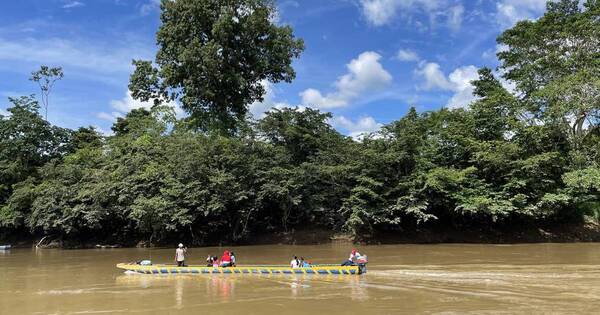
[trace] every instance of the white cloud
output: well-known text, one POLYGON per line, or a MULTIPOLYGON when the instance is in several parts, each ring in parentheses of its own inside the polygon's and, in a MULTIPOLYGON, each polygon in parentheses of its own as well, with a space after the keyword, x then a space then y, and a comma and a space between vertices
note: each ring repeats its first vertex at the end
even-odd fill
MULTIPOLYGON (((454 30, 459 30, 461 25, 464 9, 463 5, 456 5, 455 1, 441 0, 360 0, 359 3, 363 14, 368 22, 375 26, 382 26, 390 23, 399 15, 408 16, 414 12, 422 12, 429 16, 430 25, 434 25, 440 17, 444 18, 448 26, 454 30)), ((420 26, 421 21, 413 21, 416 25, 420 26)), ((407 20, 415 20, 408 17, 407 20)))
POLYGON ((362 6, 363 13, 367 19, 370 23, 376 26, 380 26, 389 23, 396 14, 396 11, 399 5, 399 2, 395 0, 361 0, 360 2, 362 6))
POLYGON ((400 49, 397 53, 396 58, 401 61, 411 62, 412 61, 419 61, 420 59, 419 55, 415 52, 409 49, 400 49))
POLYGON ((142 15, 146 15, 151 13, 152 12, 160 9, 160 4, 161 0, 147 0, 147 2, 140 7, 140 12, 142 15))
POLYGON ((451 97, 446 106, 450 108, 467 107, 470 103, 476 99, 473 93, 474 88, 470 82, 478 78, 478 68, 472 65, 460 67, 456 69, 447 77, 440 68, 440 67, 437 63, 429 62, 423 62, 416 71, 417 76, 422 77, 425 81, 422 87, 426 90, 444 90, 454 92, 454 95, 451 97))
POLYGON ((452 85, 453 89, 452 89, 455 93, 448 102, 447 107, 451 108, 468 107, 468 105, 477 98, 473 95, 474 87, 470 82, 478 78, 477 67, 470 65, 469 66, 465 66, 455 69, 449 76, 449 81, 452 85))
POLYGON ((0 109, 0 115, 6 116, 10 115, 9 114, 6 110, 2 109, 0 109))
POLYGON ((456 31, 460 30, 462 24, 464 12, 464 7, 461 5, 457 5, 452 7, 448 10, 448 25, 452 30, 456 31))
POLYGON ((509 49, 508 46, 501 44, 496 44, 495 49, 489 49, 485 51, 482 55, 483 58, 487 59, 491 59, 495 60, 497 56, 498 53, 506 51, 509 49))
POLYGON ((324 95, 318 90, 310 88, 300 93, 303 105, 312 106, 324 109, 328 109, 347 106, 352 101, 364 94, 380 90, 391 84, 392 76, 385 70, 379 61, 381 57, 377 52, 368 51, 361 54, 347 65, 348 73, 340 77, 334 84, 337 91, 324 95))
MULTIPOLYGON (((126 96, 119 100, 112 100, 110 103, 110 107, 114 110, 110 112, 100 112, 95 114, 97 118, 110 121, 114 121, 118 118, 124 116, 132 110, 137 109, 143 108, 149 110, 153 107, 153 101, 143 102, 132 98, 131 91, 128 91, 126 96)), ((175 110, 175 114, 179 117, 183 117, 184 112, 178 104, 174 102, 170 102, 165 105, 171 106, 175 110)))
POLYGON ((279 102, 275 101, 276 94, 276 90, 274 85, 270 82, 266 81, 262 81, 261 83, 264 87, 266 92, 262 102, 254 102, 249 106, 249 110, 253 117, 259 119, 264 117, 266 112, 274 108, 294 107, 289 104, 285 102, 279 102))
POLYGON ((111 122, 114 122, 117 118, 122 117, 123 117, 123 114, 118 112, 109 112, 111 113, 104 112, 100 112, 95 115, 97 118, 111 122))
POLYGON ((92 43, 78 40, 70 40, 59 38, 38 39, 34 38, 24 38, 9 40, 0 37, 0 61, 18 62, 22 63, 57 65, 63 66, 67 73, 75 73, 86 76, 92 79, 114 79, 115 74, 129 75, 134 67, 130 64, 132 59, 146 59, 153 55, 151 47, 144 47, 131 42, 125 43, 114 42, 110 44, 96 42, 92 43), (104 77, 98 76, 98 74, 104 75, 104 77))
POLYGON ((517 21, 528 19, 535 19, 544 13, 547 0, 501 0, 496 4, 497 14, 497 20, 500 25, 507 27, 514 25, 517 21))
POLYGON ((359 118, 356 122, 343 116, 337 116, 332 118, 331 122, 334 127, 340 128, 348 132, 348 135, 357 140, 361 139, 363 137, 367 134, 378 131, 384 124, 379 123, 372 117, 368 116, 359 118))
POLYGON ((442 70, 440 68, 439 64, 432 62, 422 62, 419 66, 419 68, 415 71, 418 76, 422 77, 425 81, 421 87, 426 90, 433 90, 437 89, 444 90, 452 90, 452 85, 446 77, 442 70))
POLYGON ((64 9, 68 9, 85 6, 85 4, 79 1, 68 1, 61 7, 64 9))

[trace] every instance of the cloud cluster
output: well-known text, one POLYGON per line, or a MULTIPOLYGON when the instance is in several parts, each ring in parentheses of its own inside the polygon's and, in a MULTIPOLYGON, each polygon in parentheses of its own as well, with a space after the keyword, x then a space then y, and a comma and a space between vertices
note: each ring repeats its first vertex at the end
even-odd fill
POLYGON ((62 6, 63 9, 70 9, 85 6, 85 4, 79 1, 66 1, 62 6))
POLYGON ((261 102, 256 101, 249 106, 249 110, 253 117, 259 119, 264 117, 267 112, 273 108, 295 107, 285 102, 279 102, 275 100, 276 96, 276 89, 273 83, 269 82, 265 80, 261 82, 266 92, 263 98, 263 101, 261 102))
MULTIPOLYGON (((97 118, 111 122, 114 122, 118 117, 123 117, 133 109, 138 109, 143 108, 149 110, 153 107, 153 101, 144 102, 136 100, 132 97, 131 91, 128 91, 125 97, 119 100, 114 100, 110 101, 110 107, 114 110, 110 112, 100 112, 96 114, 97 118)), ((175 109, 176 116, 181 117, 184 115, 184 112, 178 104, 174 102, 172 102, 165 104, 175 109)))
POLYGON ((147 0, 147 2, 143 4, 140 8, 140 12, 142 15, 146 15, 151 13, 152 12, 160 9, 160 4, 161 0, 147 0))
POLYGON ((148 56, 152 56, 152 47, 143 47, 131 42, 127 44, 116 43, 106 44, 97 42, 91 43, 60 38, 49 38, 41 39, 29 37, 10 40, 0 37, 0 61, 17 62, 21 64, 28 63, 36 64, 61 65, 71 73, 77 71, 78 75, 87 76, 91 79, 109 79, 116 74, 128 74, 132 71, 131 59, 148 59, 148 56))
POLYGON ((331 122, 334 127, 340 128, 348 132, 346 133, 357 141, 366 135, 378 131, 384 124, 379 123, 372 117, 368 116, 362 117, 355 121, 353 121, 343 116, 337 116, 332 118, 331 122))
POLYGON ((544 13, 547 0, 501 0, 496 3, 497 15, 497 19, 499 24, 505 27, 509 27, 521 20, 537 18, 544 13))
POLYGON ((450 99, 446 106, 450 108, 468 107, 469 104, 476 99, 473 93, 474 88, 470 81, 478 79, 477 67, 472 65, 459 67, 447 76, 443 72, 438 64, 433 62, 422 62, 419 67, 415 72, 417 76, 422 78, 424 81, 421 87, 426 90, 434 90, 451 91, 455 93, 450 99))
POLYGON ((447 0, 360 0, 359 3, 363 14, 368 22, 375 26, 382 26, 390 23, 400 14, 404 15, 411 12, 422 12, 429 16, 430 24, 435 24, 440 17, 445 21, 447 26, 456 31, 460 29, 463 20, 464 8, 460 2, 447 0))
POLYGON ((300 93, 303 105, 312 106, 323 109, 329 109, 347 106, 351 102, 366 93, 377 91, 386 87, 392 82, 392 77, 390 73, 384 69, 380 61, 381 55, 375 52, 369 51, 362 53, 347 65, 348 73, 338 78, 334 84, 336 91, 324 95, 318 90, 311 88, 300 93))
POLYGON ((409 49, 399 49, 396 56, 396 59, 406 62, 415 62, 420 60, 420 59, 419 55, 415 52, 409 49))

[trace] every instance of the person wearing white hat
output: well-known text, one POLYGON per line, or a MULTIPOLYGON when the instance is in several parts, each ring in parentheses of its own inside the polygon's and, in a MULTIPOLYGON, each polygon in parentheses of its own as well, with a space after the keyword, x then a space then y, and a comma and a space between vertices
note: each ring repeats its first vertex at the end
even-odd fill
POLYGON ((176 262, 178 267, 184 267, 185 265, 185 255, 187 252, 187 250, 181 242, 178 246, 177 250, 176 248, 175 258, 175 262, 176 262))

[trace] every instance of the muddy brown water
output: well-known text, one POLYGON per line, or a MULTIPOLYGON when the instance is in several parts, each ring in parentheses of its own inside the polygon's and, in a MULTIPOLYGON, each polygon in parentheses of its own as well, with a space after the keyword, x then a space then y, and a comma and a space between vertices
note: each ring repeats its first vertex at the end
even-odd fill
MULTIPOLYGON (((392 245, 359 247, 361 252, 369 254, 369 273, 359 276, 291 276, 230 275, 128 275, 115 268, 116 263, 148 258, 155 262, 171 263, 175 249, 42 250, 20 249, 0 252, 0 314, 284 314, 538 314, 600 314, 600 244, 472 245, 392 245)), ((239 264, 286 264, 292 255, 302 255, 316 263, 335 263, 344 259, 353 246, 346 243, 314 246, 256 246, 234 247, 239 264)), ((207 255, 222 252, 223 248, 194 248, 189 250, 187 263, 202 263, 207 255)))

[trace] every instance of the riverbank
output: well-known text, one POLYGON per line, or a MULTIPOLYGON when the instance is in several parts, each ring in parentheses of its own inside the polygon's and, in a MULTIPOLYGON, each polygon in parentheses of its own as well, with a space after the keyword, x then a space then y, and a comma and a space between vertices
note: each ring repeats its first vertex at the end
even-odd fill
MULTIPOLYGON (((600 225, 596 222, 588 221, 581 224, 569 224, 547 227, 528 227, 517 229, 480 229, 434 228, 405 231, 398 231, 368 235, 364 235, 360 238, 354 238, 350 235, 335 232, 328 230, 299 230, 258 235, 240 242, 231 242, 194 244, 191 246, 218 246, 271 245, 275 244, 290 245, 315 245, 336 242, 351 242, 359 244, 442 244, 446 243, 487 244, 545 243, 596 242, 600 242, 600 225)), ((112 242, 100 240, 83 241, 47 237, 44 241, 39 238, 3 240, 0 243, 12 244, 16 248, 26 248, 30 247, 74 249, 108 248, 159 247, 168 247, 179 242, 186 242, 186 240, 173 240, 173 242, 152 243, 142 240, 138 240, 130 242, 112 242)))

